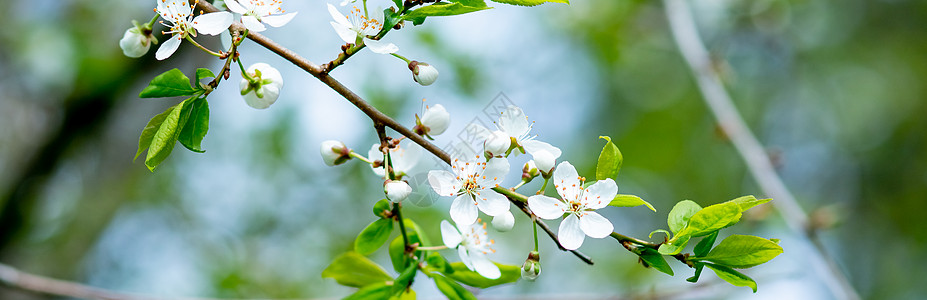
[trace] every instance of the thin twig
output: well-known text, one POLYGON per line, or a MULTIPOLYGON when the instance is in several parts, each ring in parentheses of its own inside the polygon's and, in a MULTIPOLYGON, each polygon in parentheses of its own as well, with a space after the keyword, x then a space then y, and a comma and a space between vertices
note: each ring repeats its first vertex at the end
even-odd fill
POLYGON ((710 57, 698 33, 690 10, 685 0, 664 0, 665 9, 673 36, 678 47, 696 79, 703 98, 718 121, 725 134, 730 138, 738 152, 745 162, 752 175, 765 193, 775 200, 775 205, 790 228, 804 237, 817 249, 817 254, 811 256, 816 267, 822 275, 834 296, 839 299, 861 299, 833 259, 811 233, 808 217, 776 172, 764 148, 752 133, 737 110, 712 64, 710 57))

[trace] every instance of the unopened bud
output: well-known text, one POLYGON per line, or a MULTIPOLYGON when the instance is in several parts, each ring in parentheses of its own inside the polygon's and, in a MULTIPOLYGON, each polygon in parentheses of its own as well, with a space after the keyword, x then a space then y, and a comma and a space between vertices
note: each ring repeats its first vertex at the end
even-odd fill
POLYGON ((537 279, 541 271, 541 266, 539 262, 539 253, 536 251, 531 251, 528 256, 521 270, 521 274, 522 278, 526 280, 533 281, 537 279))
POLYGON ((278 70, 265 63, 256 63, 249 67, 246 72, 251 81, 244 77, 240 83, 241 93, 246 103, 250 106, 257 109, 266 109, 276 101, 283 86, 283 80, 281 75, 278 70))
POLYGON ((329 166, 339 165, 345 162, 351 158, 350 154, 351 150, 343 143, 339 141, 331 140, 323 141, 320 148, 320 153, 325 164, 329 166))
POLYGON ((539 170, 534 160, 529 160, 524 166, 522 170, 523 172, 522 177, 522 181, 527 182, 525 183, 529 182, 539 175, 539 170))
POLYGON ((487 153, 488 156, 494 157, 503 155, 510 149, 511 143, 511 139, 509 135, 502 131, 497 130, 493 132, 491 136, 484 142, 484 149, 487 153))
POLYGON ((124 55, 128 57, 135 58, 141 57, 147 53, 152 43, 156 43, 157 41, 149 32, 146 34, 143 29, 139 28, 137 25, 126 30, 123 37, 119 43, 120 47, 123 51, 124 55))
POLYGON ((438 70, 434 67, 424 62, 412 61, 408 65, 413 74, 413 79, 418 83, 423 86, 427 86, 433 84, 437 79, 439 74, 438 70))
POLYGON ((500 232, 505 232, 510 230, 513 228, 515 221, 513 214, 509 211, 504 212, 506 213, 493 217, 491 224, 492 224, 493 228, 500 232))
POLYGON ((540 150, 533 153, 532 154, 535 162, 542 176, 547 179, 550 178, 555 165, 556 159, 553 154, 544 150, 540 150))
POLYGON ((450 116, 446 109, 441 104, 437 104, 427 108, 419 121, 420 121, 421 131, 428 135, 435 136, 445 132, 449 125, 450 120, 450 116))
POLYGON ((388 199, 394 203, 398 203, 407 198, 411 194, 412 190, 410 185, 404 181, 393 181, 391 180, 384 183, 384 191, 388 199))

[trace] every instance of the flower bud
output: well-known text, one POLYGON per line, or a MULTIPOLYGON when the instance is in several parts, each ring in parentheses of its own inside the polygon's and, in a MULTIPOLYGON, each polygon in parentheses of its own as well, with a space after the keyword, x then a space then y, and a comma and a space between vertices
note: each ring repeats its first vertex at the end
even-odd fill
POLYGON ((248 105, 257 109, 266 109, 276 101, 283 86, 283 80, 281 75, 278 70, 265 63, 257 63, 250 66, 246 71, 247 76, 251 79, 243 78, 240 84, 241 94, 248 105))
POLYGON ((538 168, 544 178, 550 178, 550 175, 555 167, 556 159, 553 154, 544 150, 540 150, 533 153, 534 162, 535 162, 538 168))
POLYGON ((511 139, 509 135, 502 131, 497 130, 493 132, 491 136, 484 142, 484 149, 487 153, 488 156, 500 156, 505 154, 509 149, 511 145, 511 139))
POLYGON ((522 180, 525 182, 529 182, 539 175, 539 170, 534 160, 529 160, 524 166, 522 170, 523 172, 522 176, 522 180))
POLYGON ((156 41, 150 33, 146 34, 138 26, 128 28, 119 43, 120 47, 123 51, 124 55, 131 58, 137 58, 145 55, 148 51, 153 41, 156 43, 156 41))
POLYGON ((494 229, 500 232, 505 232, 510 230, 514 227, 515 219, 513 215, 510 211, 506 211, 505 213, 494 217, 493 218, 491 223, 494 229))
POLYGON ((413 79, 418 83, 423 86, 427 86, 433 84, 436 80, 439 74, 438 70, 434 67, 424 62, 413 61, 408 64, 408 68, 413 72, 413 79))
POLYGON ((532 281, 536 280, 539 275, 541 271, 541 267, 539 261, 539 253, 536 251, 531 251, 528 256, 521 270, 521 274, 522 278, 527 280, 532 281))
POLYGON ((345 145, 342 142, 333 140, 328 140, 321 143, 320 153, 325 164, 329 166, 339 165, 345 162, 351 158, 350 154, 351 150, 345 145))
POLYGON ((423 132, 428 135, 435 136, 445 132, 449 125, 450 115, 442 105, 438 104, 427 108, 420 120, 420 124, 423 132))
POLYGON ((384 185, 384 191, 388 199, 395 203, 398 203, 407 198, 411 194, 412 190, 410 185, 404 181, 396 181, 388 180, 384 185))

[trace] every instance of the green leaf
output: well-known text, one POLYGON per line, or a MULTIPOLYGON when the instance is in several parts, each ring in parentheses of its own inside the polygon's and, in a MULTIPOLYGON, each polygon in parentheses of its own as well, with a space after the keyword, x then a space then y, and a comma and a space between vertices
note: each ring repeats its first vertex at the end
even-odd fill
POLYGON ((385 218, 387 216, 391 215, 391 202, 387 199, 383 199, 377 202, 376 202, 372 209, 374 216, 381 218, 385 218))
POLYGON ((649 248, 645 248, 639 255, 641 260, 642 260, 648 265, 659 271, 671 276, 675 275, 672 269, 666 261, 664 257, 656 250, 649 248))
POLYGON ((180 70, 175 68, 157 76, 153 79, 145 89, 140 93, 139 97, 144 98, 175 97, 173 96, 190 96, 198 91, 191 86, 189 78, 184 75, 180 70))
POLYGON ((708 254, 716 239, 718 235, 719 231, 715 231, 704 238, 696 245, 693 252, 695 256, 704 256, 708 254))
POLYGON ((514 5, 525 6, 535 6, 549 2, 554 3, 560 3, 569 4, 569 0, 491 0, 491 1, 499 3, 514 5))
POLYGON ((400 14, 392 8, 387 8, 383 10, 384 16, 384 21, 383 28, 391 28, 403 20, 400 14))
POLYGON ((401 0, 394 0, 392 1, 396 4, 396 8, 401 9, 403 6, 403 1, 401 0))
POLYGON ((455 3, 459 3, 465 6, 470 7, 474 7, 478 8, 483 7, 487 7, 487 5, 484 0, 449 0, 449 2, 455 3))
POLYGON ((433 278, 438 289, 450 300, 476 300, 477 298, 471 293, 458 283, 438 274, 431 274, 430 276, 433 278))
POLYGON ((618 194, 609 204, 610 206, 623 207, 634 207, 642 205, 646 205, 650 209, 655 212, 656 212, 655 208, 649 203, 645 201, 639 197, 634 195, 628 195, 618 194))
POLYGON ((722 279, 735 286, 741 286, 750 287, 755 294, 757 290, 757 285, 755 281, 751 278, 744 274, 725 266, 717 265, 709 263, 705 263, 705 266, 714 271, 717 276, 722 279))
POLYGON ((378 265, 364 256, 353 252, 347 252, 336 258, 322 273, 322 278, 334 278, 339 284, 352 287, 364 287, 371 284, 384 282, 394 280, 389 274, 378 265))
POLYGON ((146 156, 145 165, 152 171, 170 155, 182 129, 183 124, 185 124, 189 115, 190 101, 184 101, 168 109, 169 112, 152 136, 146 156))
POLYGON ((665 255, 675 255, 681 252, 685 247, 690 239, 690 235, 678 235, 668 242, 661 244, 658 250, 659 253, 665 255))
POLYGON ((428 265, 434 268, 442 273, 452 273, 455 271, 451 267, 449 263, 437 252, 432 252, 427 256, 426 261, 428 265))
POLYGON ((678 235, 690 235, 693 237, 701 236, 737 223, 742 215, 740 207, 737 203, 730 202, 726 202, 709 206, 695 213, 689 220, 687 227, 678 233, 678 235))
POLYGON ((405 247, 404 242, 402 236, 399 236, 394 239, 390 243, 388 250, 393 268, 398 272, 401 272, 411 264, 412 264, 412 259, 405 254, 405 247))
POLYGON ((670 229, 674 234, 677 234, 687 226, 690 219, 693 215, 702 209, 698 204, 690 200, 684 200, 677 203, 668 214, 667 222, 670 229))
POLYGON ((773 199, 757 199, 753 196, 744 196, 729 201, 727 202, 737 203, 741 209, 741 211, 745 211, 755 206, 766 203, 773 199))
POLYGON ((388 299, 390 300, 415 300, 416 298, 416 293, 411 289, 406 289, 404 292, 398 295, 395 294, 388 299))
POLYGON ((343 299, 344 300, 373 300, 386 299, 390 297, 391 287, 384 282, 379 282, 372 284, 368 285, 361 288, 353 294, 343 299))
POLYGON ((486 288, 498 285, 515 282, 521 277, 521 270, 520 266, 505 265, 497 263, 493 263, 501 270, 501 276, 497 279, 488 279, 477 273, 468 269, 463 263, 458 262, 449 264, 454 271, 453 273, 445 273, 446 276, 459 282, 477 288, 486 288))
POLYGON ((617 146, 612 142, 610 137, 606 136, 600 136, 599 139, 605 139, 607 142, 603 148, 599 156, 596 171, 596 180, 603 180, 607 178, 612 178, 616 177, 620 169, 623 159, 623 157, 617 146))
POLYGON ((169 114, 173 111, 173 106, 167 110, 157 115, 151 119, 143 130, 141 134, 139 139, 137 152, 133 161, 143 152, 149 147, 155 134, 169 114))
POLYGON ((696 262, 695 265, 695 272, 693 276, 686 279, 686 281, 694 283, 698 281, 704 268, 705 264, 700 262, 696 262))
POLYGON ((179 140, 181 144, 191 151, 201 153, 206 152, 201 148, 201 143, 208 131, 209 123, 209 108, 208 103, 205 98, 192 98, 185 101, 192 102, 189 106, 190 111, 190 115, 182 129, 179 136, 179 140))
POLYGON ((354 244, 354 251, 362 255, 368 255, 374 252, 387 241, 393 229, 393 220, 389 219, 378 219, 367 226, 357 237, 354 244))
POLYGON ((417 265, 411 264, 396 278, 391 289, 391 294, 394 295, 400 294, 409 287, 413 278, 414 278, 417 272, 417 265))
POLYGON ((749 268, 769 261, 784 252, 782 247, 772 241, 760 237, 745 235, 731 235, 721 242, 705 256, 696 259, 709 261, 734 268, 749 268))
POLYGON ((436 16, 448 16, 464 14, 482 10, 489 9, 489 7, 472 7, 466 6, 460 3, 452 3, 448 4, 442 3, 437 3, 416 9, 406 14, 403 18, 407 20, 412 20, 425 17, 436 16))
POLYGON ((201 84, 201 80, 205 78, 215 78, 216 76, 211 70, 204 68, 198 68, 196 71, 196 82, 197 84, 201 84))

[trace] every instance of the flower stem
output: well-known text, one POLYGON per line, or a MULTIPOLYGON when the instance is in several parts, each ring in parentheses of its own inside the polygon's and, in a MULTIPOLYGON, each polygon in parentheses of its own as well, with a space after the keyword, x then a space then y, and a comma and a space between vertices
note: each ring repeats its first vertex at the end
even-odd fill
POLYGON ((408 249, 410 244, 407 232, 401 212, 401 202, 395 204, 393 212, 396 217, 396 219, 399 224, 401 234, 403 238, 404 244, 406 249, 408 249))
POLYGON ((538 240, 537 222, 532 222, 533 224, 534 242, 534 250, 535 252, 539 251, 538 240))
POLYGON ((372 165, 375 163, 371 161, 367 158, 353 151, 349 152, 350 156, 357 158, 362 161, 372 165))
POLYGON ((519 184, 512 188, 512 190, 516 190, 521 187, 528 182, 523 180, 519 184))
POLYGON ((221 54, 208 49, 196 42, 188 35, 185 38, 191 43, 202 50, 214 56, 222 58, 224 56, 221 54))
POLYGON ((641 240, 636 238, 630 237, 620 234, 616 232, 613 232, 609 235, 620 242, 628 242, 655 249, 659 249, 659 245, 657 244, 641 240))
POLYGON ((545 178, 544 182, 542 186, 536 194, 539 195, 544 194, 544 193, 546 190, 547 185, 549 181, 549 178, 545 178))
POLYGON ((403 56, 396 53, 391 53, 391 55, 400 59, 404 61, 408 64, 412 61, 404 57, 403 56))
POLYGON ((432 251, 439 250, 448 249, 448 247, 443 245, 439 246, 421 247, 417 247, 416 250, 421 251, 432 251))
POLYGON ((254 83, 255 79, 250 76, 249 76, 240 59, 237 59, 236 61, 241 70, 242 76, 245 79, 250 83, 254 83))
POLYGON ((157 20, 159 16, 160 15, 156 13, 154 17, 147 23, 147 27, 149 30, 153 27, 157 20))

